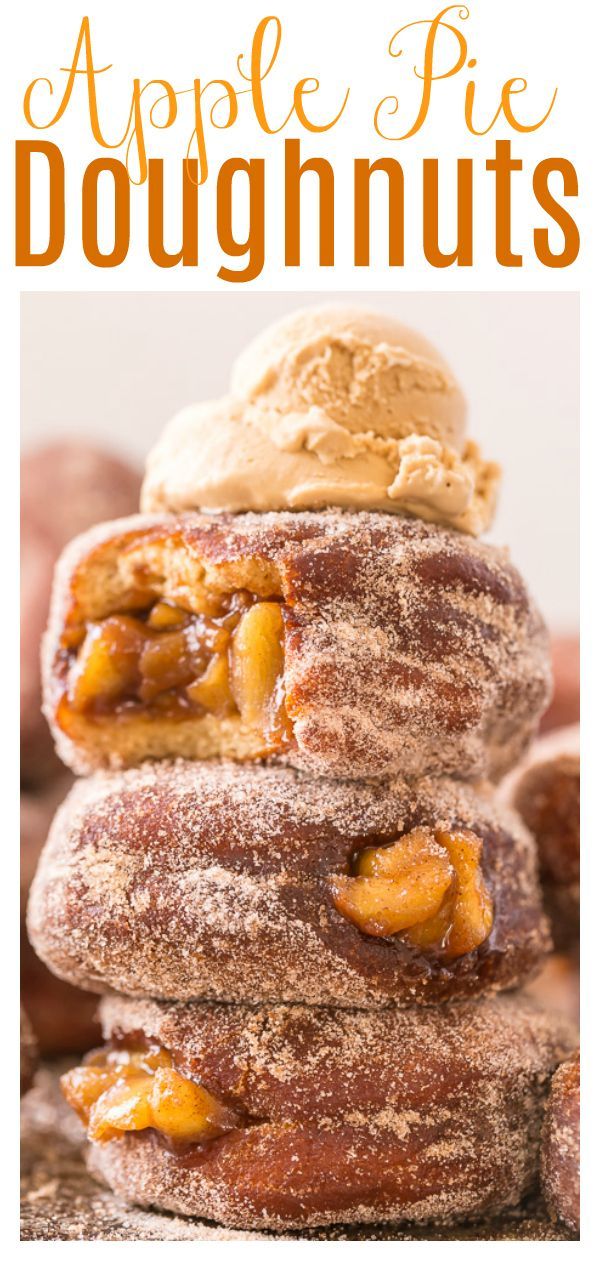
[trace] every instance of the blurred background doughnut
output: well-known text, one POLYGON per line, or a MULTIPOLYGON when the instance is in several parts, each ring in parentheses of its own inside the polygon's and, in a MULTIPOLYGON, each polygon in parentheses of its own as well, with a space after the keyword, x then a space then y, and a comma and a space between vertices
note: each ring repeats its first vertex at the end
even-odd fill
POLYGON ((21 868, 20 894, 21 912, 21 992, 42 1056, 86 1050, 99 1037, 94 1017, 96 999, 53 977, 33 952, 26 935, 24 917, 29 887, 54 811, 70 787, 71 778, 55 754, 52 739, 41 711, 40 642, 46 626, 54 563, 67 542, 80 531, 102 520, 134 511, 138 504, 141 475, 134 467, 109 452, 85 441, 55 441, 26 451, 21 458, 21 868))

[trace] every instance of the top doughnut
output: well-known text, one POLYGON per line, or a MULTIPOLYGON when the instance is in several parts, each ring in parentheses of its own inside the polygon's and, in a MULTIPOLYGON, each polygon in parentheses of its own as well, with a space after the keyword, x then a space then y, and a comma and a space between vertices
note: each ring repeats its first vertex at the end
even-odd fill
POLYGON ((161 757, 255 759, 267 757, 319 775, 345 778, 438 775, 497 778, 519 760, 548 701, 550 686, 547 634, 523 582, 503 551, 422 521, 380 514, 328 512, 223 515, 137 516, 92 529, 68 547, 57 569, 49 627, 44 644, 45 710, 64 761, 80 774, 101 766, 119 768, 161 757))

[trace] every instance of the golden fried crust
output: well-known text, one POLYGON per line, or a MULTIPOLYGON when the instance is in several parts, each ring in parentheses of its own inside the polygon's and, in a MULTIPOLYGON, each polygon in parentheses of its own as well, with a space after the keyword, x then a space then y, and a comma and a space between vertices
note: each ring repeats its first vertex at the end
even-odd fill
POLYGON ((456 1220, 516 1204, 534 1183, 544 1094, 555 1064, 572 1039, 567 1028, 520 997, 438 1010, 370 1013, 288 1006, 250 1010, 234 1006, 159 1004, 114 998, 103 1001, 105 1036, 140 1032, 169 1048, 181 1070, 230 1103, 243 1119, 241 1128, 202 1146, 168 1150, 151 1131, 93 1147, 92 1166, 121 1196, 133 1202, 212 1219, 232 1227, 280 1230, 344 1222, 456 1220))
POLYGON ((212 998, 242 1002, 299 1001, 350 1006, 426 1003, 469 996, 489 988, 503 988, 522 981, 539 963, 550 942, 541 909, 532 840, 513 813, 496 807, 491 789, 476 789, 448 780, 424 780, 412 786, 399 779, 384 785, 316 780, 288 768, 180 762, 97 776, 78 783, 57 815, 32 891, 28 927, 37 952, 59 976, 96 991, 112 989, 133 995, 183 999, 212 998), (477 949, 446 964, 392 936, 384 940, 365 935, 334 907, 330 883, 357 849, 420 826, 467 827, 483 839, 483 875, 494 902, 492 935, 477 949))
POLYGON ((521 580, 503 552, 456 533, 415 520, 393 519, 377 513, 284 513, 132 518, 90 531, 67 550, 57 572, 50 625, 45 644, 45 709, 63 759, 81 773, 106 763, 116 767, 165 756, 246 758, 255 754, 241 723, 209 715, 175 726, 164 720, 121 725, 109 719, 75 722, 68 737, 58 724, 58 713, 65 686, 65 660, 59 644, 67 621, 102 617, 120 608, 133 584, 144 582, 168 598, 197 595, 199 587, 225 592, 246 586, 260 594, 283 596, 286 707, 293 724, 293 741, 278 759, 315 774, 339 777, 440 774, 497 777, 516 762, 527 744, 550 693, 546 630, 521 580))
POLYGON ((552 1080, 543 1130, 541 1176, 543 1194, 552 1218, 562 1221, 574 1232, 578 1232, 580 1223, 580 1056, 578 1050, 572 1057, 559 1067, 552 1080))

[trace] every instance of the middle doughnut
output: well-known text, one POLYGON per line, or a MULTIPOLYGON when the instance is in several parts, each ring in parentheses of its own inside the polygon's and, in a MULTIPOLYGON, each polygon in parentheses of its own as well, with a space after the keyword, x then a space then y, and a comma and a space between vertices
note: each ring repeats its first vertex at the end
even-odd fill
POLYGON ((533 841, 514 813, 496 804, 490 789, 478 789, 446 779, 424 779, 412 785, 397 779, 385 784, 315 780, 288 768, 175 762, 97 776, 76 784, 57 814, 31 891, 29 932, 37 953, 60 977, 97 992, 114 989, 126 995, 257 1003, 280 1001, 371 1007, 459 999, 519 983, 535 968, 550 944, 541 906, 533 841))

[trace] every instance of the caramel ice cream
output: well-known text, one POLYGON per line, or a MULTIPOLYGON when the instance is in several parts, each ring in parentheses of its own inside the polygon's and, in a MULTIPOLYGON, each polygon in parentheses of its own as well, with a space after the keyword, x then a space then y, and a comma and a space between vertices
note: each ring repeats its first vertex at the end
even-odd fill
POLYGON ((395 320, 360 309, 327 307, 302 310, 270 327, 249 345, 234 364, 230 394, 221 400, 188 407, 172 420, 149 457, 141 502, 144 511, 253 511, 322 509, 328 507, 407 513, 476 535, 486 529, 492 519, 499 476, 499 466, 483 461, 476 444, 466 438, 466 400, 445 361, 429 342, 395 320))

